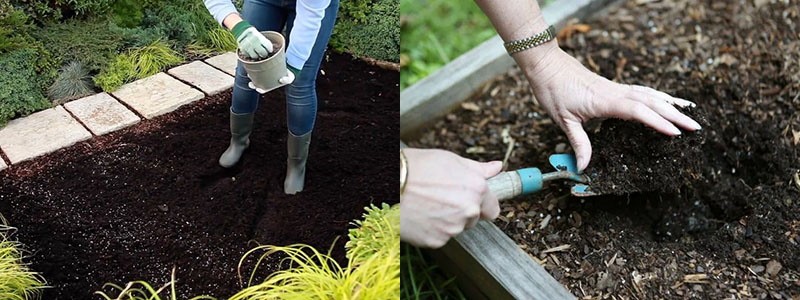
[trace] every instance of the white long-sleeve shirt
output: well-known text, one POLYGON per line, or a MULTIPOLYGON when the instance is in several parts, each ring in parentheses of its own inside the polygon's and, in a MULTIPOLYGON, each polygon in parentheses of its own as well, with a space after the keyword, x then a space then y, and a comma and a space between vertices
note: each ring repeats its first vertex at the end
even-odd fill
MULTIPOLYGON (((330 4, 331 0, 297 0, 296 9, 296 16, 291 33, 289 38, 290 42, 286 50, 287 63, 300 71, 309 57, 320 30, 322 20, 325 15, 325 11, 330 4)), ((205 5, 214 18, 222 25, 223 20, 229 15, 233 13, 238 13, 235 6, 231 0, 204 0, 205 5)))

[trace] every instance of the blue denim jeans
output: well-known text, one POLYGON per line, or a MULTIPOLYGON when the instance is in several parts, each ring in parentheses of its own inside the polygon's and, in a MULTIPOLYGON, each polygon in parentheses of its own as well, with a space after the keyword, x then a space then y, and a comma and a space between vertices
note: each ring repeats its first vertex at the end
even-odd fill
MULTIPOLYGON (((292 84, 286 86, 287 124, 291 133, 295 135, 304 135, 312 130, 315 122, 317 107, 316 78, 331 34, 334 26, 339 4, 339 0, 332 0, 330 6, 326 9, 320 30, 310 55, 300 72, 292 84)), ((296 15, 295 10, 296 0, 245 0, 242 13, 242 17, 260 31, 270 31, 283 32, 288 42, 292 42, 288 40, 296 15)), ((231 108, 233 112, 239 114, 254 113, 257 109, 260 96, 256 91, 248 87, 249 80, 243 67, 240 62, 237 66, 231 108)))

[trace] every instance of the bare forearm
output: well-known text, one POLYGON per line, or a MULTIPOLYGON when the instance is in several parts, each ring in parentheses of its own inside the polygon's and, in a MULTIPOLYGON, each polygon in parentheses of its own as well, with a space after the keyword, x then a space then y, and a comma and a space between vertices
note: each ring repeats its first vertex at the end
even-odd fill
MULTIPOLYGON (((505 42, 522 39, 526 38, 545 31, 549 25, 547 24, 542 15, 541 10, 538 4, 535 0, 474 0, 477 4, 488 17, 498 33, 505 42)), ((542 62, 542 59, 550 52, 558 48, 556 39, 534 48, 516 53, 512 56, 520 67, 524 69, 533 69, 542 62)))
POLYGON ((238 23, 242 20, 241 16, 237 13, 232 13, 225 17, 222 23, 226 28, 231 29, 238 23))

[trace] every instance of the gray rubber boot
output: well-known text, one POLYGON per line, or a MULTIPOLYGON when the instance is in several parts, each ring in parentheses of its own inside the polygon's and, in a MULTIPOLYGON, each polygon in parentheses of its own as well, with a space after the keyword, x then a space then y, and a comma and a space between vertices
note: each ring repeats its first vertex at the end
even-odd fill
POLYGON ((284 186, 285 194, 294 194, 303 191, 304 185, 305 170, 311 137, 311 131, 301 136, 296 136, 289 132, 287 138, 287 148, 288 152, 287 161, 287 171, 284 186))
POLYGON ((244 150, 248 148, 250 143, 249 138, 253 128, 254 118, 254 114, 237 114, 230 110, 230 120, 231 138, 229 146, 219 159, 219 163, 222 167, 229 168, 235 165, 239 160, 244 150))

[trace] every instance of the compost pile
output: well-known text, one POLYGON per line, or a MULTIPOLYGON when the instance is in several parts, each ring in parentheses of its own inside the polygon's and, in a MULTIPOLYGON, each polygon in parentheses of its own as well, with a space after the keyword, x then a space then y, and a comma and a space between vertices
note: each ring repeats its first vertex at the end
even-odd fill
MULTIPOLYGON (((564 187, 553 183, 540 194, 501 203, 502 213, 496 224, 578 297, 594 296, 639 299, 668 298, 762 298, 789 299, 800 296, 800 173, 800 42, 800 9, 794 1, 681 1, 626 1, 593 19, 566 28, 559 43, 590 69, 618 82, 646 85, 697 103, 696 114, 706 115, 702 131, 653 140, 658 134, 641 125, 615 120, 586 124, 594 145, 593 160, 586 173, 607 176, 606 180, 622 192, 646 186, 651 192, 584 198, 572 198, 564 187), (623 167, 614 155, 624 154, 626 147, 665 152, 668 156, 639 153, 635 160, 640 165, 623 167), (647 165, 666 168, 670 172, 639 173, 647 165), (660 181, 671 177, 677 180, 664 182, 669 188, 653 188, 660 181), (615 177, 630 170, 636 178, 615 177), (622 136, 635 140, 622 142, 622 136)), ((548 168, 546 157, 551 153, 571 151, 563 133, 546 115, 534 99, 524 76, 516 68, 495 80, 410 145, 445 148, 477 160, 503 160, 511 136, 516 144, 508 160, 510 169, 533 166, 548 168)))
MULTIPOLYGON (((93 293, 108 282, 124 285, 131 280, 145 280, 157 288, 169 281, 170 271, 176 266, 177 299, 188 299, 192 296, 209 295, 226 299, 241 289, 237 268, 241 255, 259 244, 284 246, 297 243, 310 244, 326 254, 337 238, 332 256, 345 266, 344 243, 352 221, 360 217, 368 204, 397 203, 397 186, 387 179, 397 177, 396 151, 396 133, 399 129, 399 73, 372 67, 345 54, 330 53, 321 67, 328 73, 317 78, 319 103, 318 114, 307 167, 305 190, 297 195, 284 195, 283 184, 286 167, 286 107, 283 90, 265 94, 260 102, 250 146, 239 165, 231 169, 220 168, 217 161, 230 140, 229 121, 230 90, 207 98, 169 114, 73 146, 0 172, 0 211, 18 231, 17 237, 31 252, 31 268, 42 274, 51 288, 43 290, 43 299, 94 299, 93 293)), ((278 257, 274 256, 262 264, 255 282, 281 267, 278 257)), ((246 283, 253 265, 246 262, 241 271, 246 283)))

